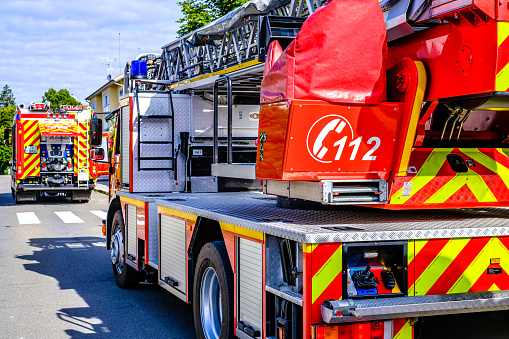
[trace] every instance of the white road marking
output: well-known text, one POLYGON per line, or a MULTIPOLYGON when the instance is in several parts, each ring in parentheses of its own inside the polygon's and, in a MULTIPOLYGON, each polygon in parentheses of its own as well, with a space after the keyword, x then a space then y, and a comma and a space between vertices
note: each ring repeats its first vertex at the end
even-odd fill
POLYGON ((18 220, 19 224, 38 224, 42 223, 40 221, 34 212, 24 212, 20 213, 16 213, 18 220))
POLYGON ((84 223, 84 221, 70 211, 63 211, 55 212, 57 211, 53 212, 65 223, 84 223))
POLYGON ((103 220, 107 218, 107 213, 106 211, 98 210, 91 210, 93 211, 89 211, 93 214, 97 216, 103 220))

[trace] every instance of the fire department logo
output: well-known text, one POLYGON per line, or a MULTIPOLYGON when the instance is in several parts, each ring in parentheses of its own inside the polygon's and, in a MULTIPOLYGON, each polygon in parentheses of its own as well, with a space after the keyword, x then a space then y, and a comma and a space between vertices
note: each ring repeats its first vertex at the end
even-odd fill
POLYGON ((347 119, 339 115, 328 115, 317 120, 310 129, 307 136, 307 148, 310 155, 316 160, 323 163, 330 163, 338 157, 335 150, 339 150, 338 145, 342 150, 347 139, 353 140, 353 131, 351 126, 347 119))
POLYGON ((363 154, 358 154, 363 138, 362 136, 355 136, 350 122, 342 116, 338 115, 327 115, 317 120, 311 127, 308 133, 306 142, 308 152, 312 158, 321 163, 331 163, 334 161, 344 160, 357 161, 359 156, 361 161, 371 161, 376 160, 377 156, 372 154, 380 147, 381 142, 379 138, 374 136, 365 141, 363 154), (370 148, 366 151, 366 144, 370 148))

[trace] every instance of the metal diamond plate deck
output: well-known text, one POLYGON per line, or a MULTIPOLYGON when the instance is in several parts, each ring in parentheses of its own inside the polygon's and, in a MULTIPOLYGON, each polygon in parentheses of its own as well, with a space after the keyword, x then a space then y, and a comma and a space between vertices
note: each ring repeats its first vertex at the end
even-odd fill
POLYGON ((383 241, 418 239, 495 236, 509 235, 509 209, 499 208, 407 211, 394 211, 346 206, 331 207, 321 210, 291 210, 276 207, 276 198, 258 193, 245 192, 247 193, 175 194, 175 198, 157 199, 156 204, 162 206, 277 236, 305 243, 350 242, 383 241))

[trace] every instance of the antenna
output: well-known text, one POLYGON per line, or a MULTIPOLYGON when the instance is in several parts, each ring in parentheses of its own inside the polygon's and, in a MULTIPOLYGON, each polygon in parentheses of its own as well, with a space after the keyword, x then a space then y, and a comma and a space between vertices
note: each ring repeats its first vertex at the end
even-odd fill
POLYGON ((115 58, 111 59, 109 59, 109 52, 107 49, 107 57, 101 59, 106 60, 106 63, 103 63, 103 64, 108 66, 107 71, 108 71, 108 75, 107 77, 108 81, 111 80, 111 71, 114 69, 111 66, 113 61, 115 61, 115 58))
POLYGON ((119 38, 118 53, 118 57, 119 69, 119 73, 122 72, 121 62, 120 55, 120 31, 119 33, 119 38))

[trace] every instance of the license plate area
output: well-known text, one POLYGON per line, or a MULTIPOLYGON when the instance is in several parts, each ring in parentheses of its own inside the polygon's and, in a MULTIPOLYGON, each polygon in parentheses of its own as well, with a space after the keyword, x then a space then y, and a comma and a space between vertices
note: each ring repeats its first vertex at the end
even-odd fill
POLYGON ((37 154, 37 146, 25 146, 25 154, 37 154))

